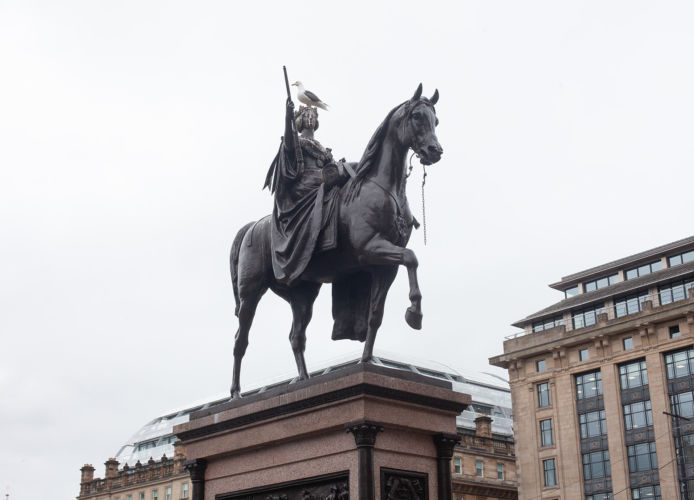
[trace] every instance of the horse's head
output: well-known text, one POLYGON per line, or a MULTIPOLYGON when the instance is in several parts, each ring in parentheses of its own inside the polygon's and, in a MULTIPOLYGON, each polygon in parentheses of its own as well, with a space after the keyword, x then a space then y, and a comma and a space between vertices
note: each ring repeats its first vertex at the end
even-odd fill
POLYGON ((434 106, 437 102, 439 97, 437 89, 431 98, 422 97, 422 85, 420 84, 412 98, 403 105, 402 127, 403 133, 402 141, 417 154, 422 164, 430 165, 439 161, 444 150, 439 143, 435 131, 438 121, 434 106))

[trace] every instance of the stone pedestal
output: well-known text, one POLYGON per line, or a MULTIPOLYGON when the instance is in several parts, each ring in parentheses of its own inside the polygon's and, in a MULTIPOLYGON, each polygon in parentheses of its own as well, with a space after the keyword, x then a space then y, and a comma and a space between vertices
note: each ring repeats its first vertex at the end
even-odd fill
POLYGON ((456 439, 456 417, 470 402, 469 395, 452 391, 450 382, 369 364, 354 364, 302 382, 281 385, 236 401, 230 401, 192 414, 189 422, 176 427, 174 431, 186 447, 188 459, 187 466, 195 474, 193 500, 307 500, 440 499, 451 500, 450 460, 456 439))

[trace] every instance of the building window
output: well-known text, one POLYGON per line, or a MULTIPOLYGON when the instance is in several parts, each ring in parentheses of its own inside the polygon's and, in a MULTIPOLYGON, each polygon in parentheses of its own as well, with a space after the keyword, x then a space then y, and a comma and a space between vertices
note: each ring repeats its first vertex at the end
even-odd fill
POLYGON ((537 385, 538 401, 538 407, 542 408, 550 406, 550 402, 549 383, 545 382, 537 385))
POLYGON ((623 346, 623 350, 629 350, 633 349, 633 338, 631 337, 626 337, 622 339, 623 346))
POLYGON ((668 380, 681 377, 688 376, 694 373, 694 349, 690 348, 690 349, 673 352, 665 355, 667 376, 668 380))
POLYGON ((132 495, 127 495, 127 500, 132 500, 132 495))
POLYGON ((627 450, 630 472, 638 472, 657 469, 658 465, 656 451, 654 442, 647 442, 634 445, 627 446, 627 450))
POLYGON ((544 486, 546 487, 557 486, 557 481, 556 470, 555 459, 551 459, 543 460, 544 486))
POLYGON ((602 383, 600 370, 599 370, 575 376, 577 399, 580 400, 586 398, 594 397, 602 394, 602 383))
POLYGON ((461 457, 455 457, 454 460, 454 472, 457 474, 462 474, 462 461, 461 457))
POLYGON ((537 322, 533 322, 532 327, 533 325, 533 332, 538 332, 546 330, 553 328, 557 326, 564 325, 564 321, 562 316, 555 316, 557 317, 548 318, 537 322))
POLYGON ((694 286, 694 281, 690 278, 686 281, 677 281, 663 286, 659 286, 660 305, 664 305, 684 300, 684 299, 688 298, 690 289, 694 286))
POLYGON ((586 500, 613 500, 613 497, 611 492, 609 493, 600 493, 592 495, 589 495, 585 496, 586 500))
POLYGON ((481 477, 485 476, 484 475, 484 464, 482 460, 477 460, 476 463, 476 476, 481 477))
POLYGON ((580 349, 579 352, 579 360, 581 361, 585 361, 589 359, 589 350, 587 349, 580 349))
POLYGON ((634 488, 630 491, 632 491, 632 500, 661 500, 660 488, 659 484, 654 486, 647 486, 639 488, 634 488))
POLYGON ((618 273, 610 276, 584 283, 584 292, 589 292, 609 286, 618 282, 618 273))
POLYGON ((500 480, 504 480, 504 467, 502 463, 497 463, 497 479, 500 480))
POLYGON ((621 389, 623 390, 648 385, 648 379, 645 359, 625 364, 619 366, 621 389))
POLYGON ((187 499, 189 496, 189 483, 186 482, 182 484, 182 499, 187 499))
POLYGON ((554 445, 553 436, 552 419, 548 419, 540 421, 541 441, 541 446, 543 447, 550 446, 554 445))
POLYGON ((651 426, 653 425, 651 405, 650 400, 643 401, 629 404, 623 406, 623 410, 626 430, 641 428, 651 426))
POLYGON ((581 414, 579 416, 579 420, 581 437, 582 439, 605 435, 607 434, 606 429, 605 410, 600 410, 581 414))
POLYGON ((573 297, 579 294, 579 289, 577 284, 576 286, 569 288, 565 290, 565 298, 568 298, 573 297))
POLYGON ((158 491, 157 489, 153 489, 152 492, 152 499, 154 500, 158 500, 158 491))
POLYGON ((682 392, 684 393, 675 394, 670 396, 671 409, 673 414, 687 418, 694 417, 694 392, 682 392))
POLYGON ((614 308, 616 317, 619 318, 623 317, 627 315, 635 314, 642 311, 642 304, 650 298, 647 290, 635 294, 629 295, 615 299, 614 308))
POLYGON ((546 370, 546 360, 542 359, 544 360, 540 360, 536 361, 536 368, 537 372, 542 372, 546 370))
POLYGON ((583 468, 584 480, 596 479, 611 476, 609 455, 609 451, 599 451, 595 452, 583 454, 583 468))
POLYGON ((659 260, 626 271, 626 280, 632 279, 652 273, 658 271, 662 269, 662 264, 660 260, 659 260))
POLYGON ((669 267, 671 267, 694 261, 694 250, 692 250, 687 252, 676 255, 669 257, 668 262, 669 267))
POLYGON ((669 337, 672 339, 681 337, 680 336, 680 332, 679 327, 678 325, 674 325, 669 327, 669 337))
POLYGON ((171 500, 171 487, 167 487, 166 490, 166 500, 171 500))
POLYGON ((573 328, 577 329, 596 324, 598 315, 605 313, 604 305, 597 305, 592 307, 572 312, 573 328))
POLYGON ((145 494, 144 492, 140 492, 139 496, 140 500, 145 500, 145 494))

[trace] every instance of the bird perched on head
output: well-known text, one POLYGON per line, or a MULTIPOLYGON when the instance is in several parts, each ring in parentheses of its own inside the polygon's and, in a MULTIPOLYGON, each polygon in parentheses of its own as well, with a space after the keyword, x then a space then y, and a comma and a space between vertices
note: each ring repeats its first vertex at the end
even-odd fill
POLYGON ((296 81, 290 85, 297 87, 297 99, 302 103, 308 106, 313 106, 318 107, 324 110, 328 110, 328 105, 322 101, 317 95, 310 91, 305 89, 301 81, 296 81))

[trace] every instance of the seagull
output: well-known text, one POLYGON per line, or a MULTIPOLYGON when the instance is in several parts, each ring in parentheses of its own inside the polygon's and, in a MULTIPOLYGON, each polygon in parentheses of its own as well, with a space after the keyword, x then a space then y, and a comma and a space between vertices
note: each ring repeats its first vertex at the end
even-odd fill
POLYGON ((302 82, 296 81, 290 85, 297 87, 297 99, 302 103, 308 106, 313 106, 318 107, 324 110, 328 110, 328 106, 326 103, 322 102, 320 98, 312 92, 304 89, 302 82))

